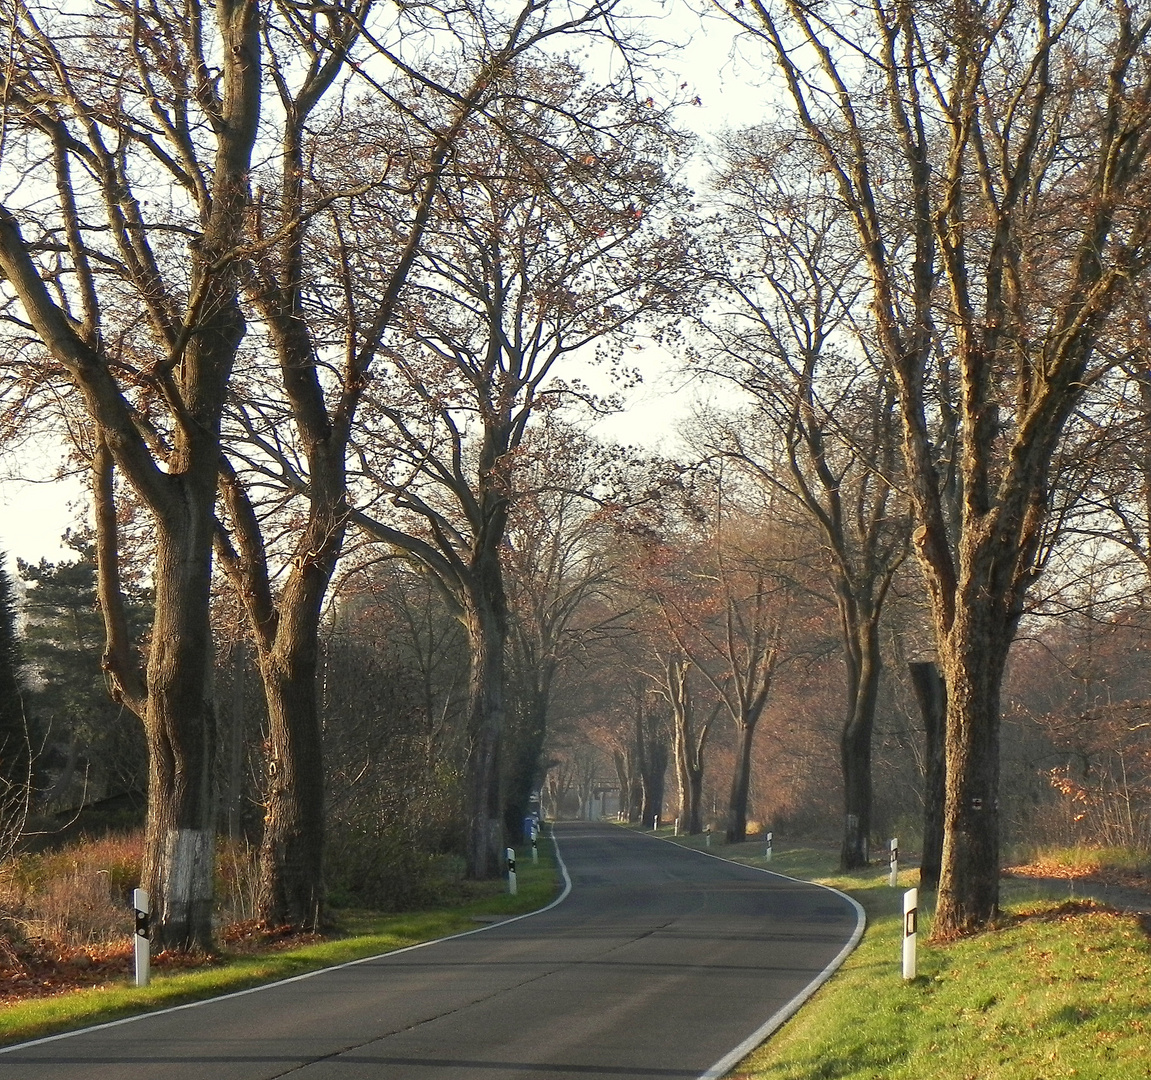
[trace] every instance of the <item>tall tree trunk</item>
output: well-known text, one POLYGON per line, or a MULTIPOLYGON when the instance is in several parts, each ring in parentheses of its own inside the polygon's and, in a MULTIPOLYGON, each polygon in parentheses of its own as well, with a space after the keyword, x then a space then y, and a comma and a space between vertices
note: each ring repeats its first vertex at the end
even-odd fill
POLYGON ((228 733, 227 754, 227 781, 225 789, 223 810, 227 835, 231 841, 238 841, 243 833, 244 777, 244 764, 248 730, 248 719, 246 695, 247 671, 245 650, 237 643, 231 651, 231 690, 229 723, 225 729, 228 733))
POLYGON ((213 652, 209 612, 209 584, 211 577, 210 515, 202 507, 212 504, 212 496, 200 491, 200 506, 193 505, 173 521, 156 520, 155 612, 147 670, 147 702, 144 719, 149 761, 149 790, 142 882, 151 897, 154 948, 211 949, 215 838, 214 759, 217 733, 212 691, 213 652))
POLYGON ((736 761, 729 803, 726 838, 729 843, 741 842, 746 839, 752 753, 752 746, 756 723, 743 722, 738 726, 736 761))
POLYGON ((335 439, 325 446, 312 445, 309 457, 312 486, 309 515, 277 601, 273 597, 264 544, 255 508, 227 463, 220 468, 220 490, 234 528, 230 536, 218 530, 215 544, 222 564, 245 608, 256 648, 268 719, 264 828, 261 844, 257 917, 266 925, 316 929, 324 919, 324 766, 318 688, 320 618, 324 600, 342 545, 347 521, 342 440, 335 439))
POLYGON ((474 590, 468 596, 465 618, 470 650, 468 720, 469 749, 465 793, 467 876, 474 879, 485 879, 499 876, 503 851, 503 826, 501 800, 500 755, 504 718, 504 645, 506 620, 491 599, 474 590))
POLYGON ((619 749, 613 748, 613 758, 619 789, 619 816, 621 820, 630 820, 631 798, 631 776, 628 764, 628 755, 619 749))
POLYGON ((999 803, 1000 685, 1012 634, 1006 620, 985 600, 970 597, 943 643, 941 659, 947 699, 945 739, 946 755, 946 797, 944 811, 944 836, 936 924, 946 934, 962 933, 985 925, 997 915, 999 900, 999 803))
POLYGON ((849 678, 848 709, 840 740, 841 768, 844 787, 844 833, 841 854, 841 868, 847 871, 868 865, 872 820, 872 792, 871 753, 881 667, 878 627, 876 619, 869 619, 854 628, 856 662, 852 663, 849 678))
POLYGON ((315 930, 322 924, 324 909, 324 808, 322 740, 316 693, 318 644, 315 634, 308 633, 310 648, 299 642, 262 656, 260 664, 268 716, 268 745, 264 828, 260 851, 260 877, 257 906, 257 917, 267 926, 285 925, 315 930))
POLYGON ((673 757, 675 768, 678 802, 678 810, 676 818, 676 830, 680 833, 691 834, 690 824, 694 816, 698 816, 698 805, 692 801, 694 792, 689 757, 689 734, 685 729, 681 718, 677 713, 674 732, 673 757))
POLYGON ((643 803, 640 822, 650 828, 654 827, 662 811, 665 792, 665 780, 669 755, 669 746, 663 740, 649 740, 645 757, 645 766, 642 776, 643 803))
POLYGON ((702 811, 703 753, 715 712, 696 732, 693 703, 688 680, 688 662, 670 660, 666 666, 667 686, 673 709, 673 745, 679 803, 677 831, 694 836, 702 832, 702 811))
POLYGON ((678 799, 678 810, 676 820, 676 830, 680 833, 690 833, 690 823, 693 817, 691 757, 693 738, 691 727, 691 707, 686 676, 686 664, 672 659, 666 664, 666 684, 672 707, 673 729, 673 753, 678 799))
POLYGON ((925 727, 925 755, 923 843, 919 883, 922 889, 936 889, 939 883, 941 869, 944 828, 943 810, 946 792, 945 749, 946 689, 935 662, 909 663, 911 679, 925 727))
POLYGON ((703 830, 702 786, 704 775, 702 761, 698 768, 690 770, 690 811, 687 824, 687 832, 691 835, 699 835, 703 830))

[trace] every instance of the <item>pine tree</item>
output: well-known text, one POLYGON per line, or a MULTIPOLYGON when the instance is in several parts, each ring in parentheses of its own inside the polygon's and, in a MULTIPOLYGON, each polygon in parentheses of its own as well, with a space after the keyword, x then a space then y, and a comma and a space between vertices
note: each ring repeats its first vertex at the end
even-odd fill
MULTIPOLYGON (((27 708, 30 725, 43 742, 44 800, 52 808, 74 809, 80 804, 126 793, 142 794, 146 787, 147 761, 140 720, 110 699, 100 661, 104 644, 104 626, 96 595, 96 563, 90 535, 67 533, 63 541, 78 554, 76 560, 53 563, 42 559, 37 566, 19 560, 17 569, 28 587, 25 603, 27 622, 22 643, 24 657, 36 680, 27 708)), ((148 596, 143 591, 127 591, 129 632, 138 642, 152 616, 148 596)))
POLYGON ((0 844, 18 837, 27 802, 31 751, 24 702, 25 695, 21 667, 21 655, 17 629, 15 597, 11 580, 2 567, 4 557, 0 552, 0 844))

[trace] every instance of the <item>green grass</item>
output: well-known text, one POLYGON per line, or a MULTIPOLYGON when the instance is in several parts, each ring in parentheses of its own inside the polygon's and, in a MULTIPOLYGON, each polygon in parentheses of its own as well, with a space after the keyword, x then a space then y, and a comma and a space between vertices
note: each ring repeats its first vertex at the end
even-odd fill
POLYGON ((550 844, 540 844, 538 866, 522 850, 517 861, 517 897, 508 895, 505 883, 491 882, 491 893, 460 906, 388 916, 366 911, 336 911, 337 937, 304 947, 252 956, 222 956, 210 967, 155 977, 149 987, 135 988, 129 976, 113 985, 27 1001, 0 1009, 0 1045, 13 1043, 235 991, 478 928, 477 919, 526 913, 548 904, 558 893, 557 870, 550 844))
MULTIPOLYGON (((1003 882, 1004 919, 1001 928, 942 947, 927 946, 931 908, 921 904, 917 979, 906 983, 901 978, 902 891, 916 883, 916 871, 901 873, 898 890, 888 887, 886 866, 843 875, 834 852, 797 848, 777 853, 769 868, 793 876, 818 880, 852 894, 866 909, 869 929, 840 972, 776 1035, 731 1073, 732 1080, 1025 1080, 1144 1080, 1151 1075, 1151 942, 1135 916, 1117 915, 1087 903, 1062 905, 1042 898, 1026 880, 1003 882)), ((762 850, 751 843, 730 848, 718 843, 711 853, 765 867, 762 850)))
POLYGON ((1044 846, 1025 849, 1018 861, 1059 870, 1096 874, 1114 871, 1148 873, 1151 869, 1151 861, 1145 852, 1119 847, 1107 847, 1078 844, 1064 847, 1044 846))

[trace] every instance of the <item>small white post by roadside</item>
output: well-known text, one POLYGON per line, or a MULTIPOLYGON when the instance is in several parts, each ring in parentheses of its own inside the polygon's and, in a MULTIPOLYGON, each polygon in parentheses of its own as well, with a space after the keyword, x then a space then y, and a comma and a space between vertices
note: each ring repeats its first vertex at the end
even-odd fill
POLYGON ((712 832, 710 824, 705 829, 705 846, 710 849, 711 846, 712 832))
POLYGON ((508 846, 506 854, 509 890, 510 895, 517 895, 516 862, 516 854, 514 848, 508 846))
POLYGON ((533 822, 530 839, 531 839, 532 858, 533 864, 538 864, 538 826, 533 822))
POLYGON ((773 832, 766 832, 766 842, 765 859, 767 862, 771 862, 773 857, 773 832))
POLYGON ((897 888, 898 866, 898 839, 893 837, 890 841, 890 866, 889 885, 893 888, 897 888))
POLYGON ((902 947, 902 973, 904 981, 916 978, 916 951, 918 888, 912 888, 904 893, 903 903, 904 917, 904 923, 902 947))
POLYGON ((141 888, 133 889, 132 900, 135 918, 134 948, 135 966, 135 986, 140 987, 148 986, 150 978, 150 899, 147 890, 141 888))
POLYGON ((658 832, 660 825, 660 816, 658 813, 654 815, 653 822, 653 831, 658 832))

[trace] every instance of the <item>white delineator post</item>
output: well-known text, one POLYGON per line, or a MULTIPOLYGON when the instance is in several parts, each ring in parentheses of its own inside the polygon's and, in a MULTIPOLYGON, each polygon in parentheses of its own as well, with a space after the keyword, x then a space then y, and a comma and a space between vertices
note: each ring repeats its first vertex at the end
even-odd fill
POLYGON ((532 860, 534 864, 538 864, 538 845, 537 841, 538 833, 538 829, 534 822, 531 831, 531 836, 532 860))
POLYGON ((902 973, 904 981, 916 978, 916 950, 918 889, 914 888, 905 892, 903 905, 904 915, 904 923, 902 949, 902 973))
POLYGON ((710 849, 711 845, 711 827, 710 825, 706 828, 705 835, 705 846, 710 849))
POLYGON ((148 986, 150 978, 150 899, 147 890, 138 888, 133 890, 132 899, 135 917, 134 951, 135 959, 135 985, 139 987, 148 986))
POLYGON ((507 866, 509 889, 510 895, 517 895, 516 864, 516 854, 514 848, 508 847, 506 851, 507 866))
POLYGON ((768 863, 772 861, 773 853, 773 832, 766 832, 766 842, 765 859, 768 863))
POLYGON ((893 888, 897 887, 898 865, 898 842, 897 838, 892 838, 890 842, 890 866, 889 885, 893 888))

